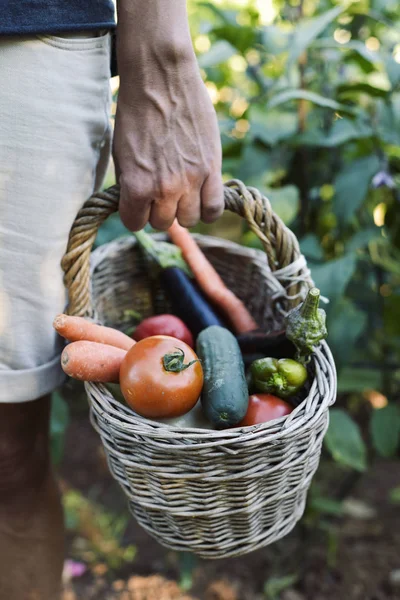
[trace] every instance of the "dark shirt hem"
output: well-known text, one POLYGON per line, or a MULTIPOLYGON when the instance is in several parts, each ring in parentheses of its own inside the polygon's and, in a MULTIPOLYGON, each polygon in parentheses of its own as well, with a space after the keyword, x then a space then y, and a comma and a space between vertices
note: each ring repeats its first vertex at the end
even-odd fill
POLYGON ((19 26, 18 29, 14 28, 8 28, 0 25, 0 36, 17 36, 43 34, 54 35, 58 33, 64 33, 90 30, 107 29, 114 29, 117 24, 113 21, 92 23, 81 23, 73 25, 70 24, 60 25, 61 24, 53 25, 46 24, 42 26, 36 25, 19 26))

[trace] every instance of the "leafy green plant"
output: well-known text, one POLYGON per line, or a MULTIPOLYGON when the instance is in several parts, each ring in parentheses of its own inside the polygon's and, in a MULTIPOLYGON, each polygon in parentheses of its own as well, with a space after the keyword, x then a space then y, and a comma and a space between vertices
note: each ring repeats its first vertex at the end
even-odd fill
MULTIPOLYGON (((264 21, 254 2, 243 8, 232 2, 217 8, 210 2, 197 2, 196 20, 193 25, 194 37, 207 35, 209 48, 199 54, 199 61, 219 115, 224 158, 223 167, 225 177, 237 177, 265 192, 274 209, 296 234, 310 266, 315 283, 330 301, 326 306, 329 341, 338 369, 340 391, 360 394, 367 389, 379 389, 392 401, 399 391, 400 309, 400 221, 398 185, 400 181, 400 39, 398 33, 399 17, 393 4, 366 0, 348 5, 334 0, 319 2, 274 2, 275 18, 264 21)), ((325 445, 336 461, 362 472, 366 467, 366 442, 349 412, 334 409, 325 445)), ((391 405, 384 409, 372 411, 370 427, 372 446, 382 456, 394 455, 398 447, 398 437, 397 410, 391 405)), ((244 232, 243 243, 259 247, 252 233, 244 232)))

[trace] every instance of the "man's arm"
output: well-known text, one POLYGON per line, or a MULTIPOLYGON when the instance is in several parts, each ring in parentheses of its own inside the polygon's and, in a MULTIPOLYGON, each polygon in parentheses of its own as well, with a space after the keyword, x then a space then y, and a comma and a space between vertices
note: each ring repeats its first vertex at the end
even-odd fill
POLYGON ((183 226, 193 226, 200 218, 207 223, 215 220, 223 212, 223 190, 221 176, 221 147, 216 114, 200 75, 191 41, 187 19, 186 0, 118 0, 117 55, 120 78, 120 88, 117 109, 114 143, 114 156, 121 187, 120 214, 125 225, 132 230, 139 230, 149 221, 156 229, 167 229, 176 216, 183 226))

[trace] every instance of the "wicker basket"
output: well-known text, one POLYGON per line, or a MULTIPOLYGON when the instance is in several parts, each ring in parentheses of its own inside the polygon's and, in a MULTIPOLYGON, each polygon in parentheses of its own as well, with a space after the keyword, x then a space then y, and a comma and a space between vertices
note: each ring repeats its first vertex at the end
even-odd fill
MULTIPOLYGON (((308 487, 318 466, 322 442, 328 423, 328 408, 336 399, 336 374, 333 360, 327 344, 323 343, 315 351, 312 361, 315 374, 308 396, 288 417, 257 426, 221 431, 177 428, 142 418, 116 400, 102 384, 87 383, 86 388, 91 410, 92 424, 101 436, 111 472, 126 494, 131 512, 145 529, 163 545, 179 551, 190 551, 207 558, 219 558, 244 554, 276 541, 290 531, 303 514, 308 487)), ((246 187, 238 180, 225 185, 225 207, 243 217, 262 242, 267 254, 223 240, 206 236, 196 237, 205 254, 231 289, 244 301, 261 327, 281 329, 286 312, 303 298, 312 282, 296 238, 272 211, 268 200, 255 189, 246 187)), ((118 186, 92 197, 81 210, 71 231, 68 249, 63 261, 66 283, 69 289, 71 314, 88 315, 110 326, 119 326, 124 310, 134 308, 145 316, 167 311, 169 307, 161 289, 155 288, 149 277, 147 266, 132 236, 99 247, 89 259, 98 227, 118 206, 118 186)))

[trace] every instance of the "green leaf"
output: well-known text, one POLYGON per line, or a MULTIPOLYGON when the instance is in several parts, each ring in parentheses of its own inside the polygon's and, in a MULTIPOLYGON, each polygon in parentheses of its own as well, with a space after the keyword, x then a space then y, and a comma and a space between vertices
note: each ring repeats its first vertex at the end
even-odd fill
POLYGON ((389 144, 400 145, 400 94, 392 94, 390 101, 377 100, 377 112, 376 116, 378 131, 380 136, 383 141, 389 144))
POLYGON ((256 185, 255 177, 258 177, 272 167, 271 166, 268 150, 263 146, 259 144, 251 144, 244 147, 240 164, 237 175, 239 179, 243 180, 248 185, 256 185))
POLYGON ((344 168, 335 179, 334 184, 335 191, 334 202, 334 210, 340 222, 344 225, 350 221, 363 202, 367 194, 372 177, 376 174, 379 169, 380 165, 379 159, 374 155, 370 155, 353 161, 344 168))
POLYGON ((271 98, 267 104, 267 108, 273 108, 292 100, 298 100, 303 99, 311 102, 325 108, 329 108, 335 111, 339 111, 350 114, 356 114, 357 110, 349 106, 339 103, 334 100, 310 91, 299 89, 293 89, 291 90, 286 90, 278 93, 271 98))
POLYGON ((298 574, 290 574, 285 576, 279 577, 273 577, 269 578, 264 587, 264 592, 268 600, 279 600, 280 595, 284 590, 293 586, 298 580, 298 574))
POLYGON ((218 38, 226 41, 243 53, 255 44, 257 33, 252 27, 246 26, 241 26, 236 23, 233 25, 227 24, 223 26, 212 29, 214 35, 218 38))
POLYGON ((376 227, 361 230, 355 233, 350 239, 345 242, 345 252, 354 252, 362 248, 366 248, 371 240, 381 237, 381 231, 376 227))
POLYGON ((62 458, 64 446, 65 435, 69 421, 69 413, 67 404, 61 395, 57 392, 53 392, 52 397, 50 425, 51 455, 54 464, 59 464, 62 458))
POLYGON ((278 189, 269 189, 267 188, 263 191, 270 201, 274 211, 283 221, 288 226, 298 214, 300 206, 300 202, 299 191, 297 187, 293 185, 288 185, 278 189))
POLYGON ((198 63, 201 68, 210 68, 227 61, 230 58, 238 52, 230 43, 225 40, 217 40, 211 47, 208 51, 198 57, 198 63))
POLYGON ((254 105, 250 108, 248 118, 251 124, 250 135, 261 140, 266 144, 273 145, 292 136, 296 133, 298 126, 298 118, 295 113, 286 111, 279 110, 267 109, 258 105, 254 105))
POLYGON ((344 367, 339 371, 338 380, 338 389, 339 393, 343 393, 362 392, 373 389, 377 389, 380 385, 381 381, 381 372, 377 369, 366 369, 360 368, 344 367))
POLYGON ((237 11, 228 10, 224 10, 220 8, 213 2, 198 2, 198 6, 206 8, 210 10, 223 22, 227 24, 235 25, 237 26, 236 18, 237 14, 237 11))
POLYGON ((262 29, 262 36, 261 40, 265 51, 270 54, 274 55, 278 55, 287 50, 289 42, 289 34, 285 31, 284 31, 279 27, 273 25, 269 25, 262 29))
POLYGON ((393 89, 397 88, 400 84, 400 64, 394 60, 393 56, 387 54, 384 58, 384 63, 389 80, 393 89))
POLYGON ((394 404, 388 404, 387 406, 381 409, 374 410, 370 423, 370 427, 373 445, 377 452, 384 457, 391 457, 395 455, 399 445, 400 439, 400 408, 394 404))
POLYGON ((324 256, 323 251, 321 247, 318 239, 316 235, 312 234, 309 234, 300 239, 300 247, 302 252, 307 259, 317 260, 315 261, 323 260, 324 256))
POLYGON ((315 264, 311 266, 312 276, 317 286, 321 291, 322 295, 328 297, 332 303, 340 298, 343 294, 354 272, 357 258, 353 255, 346 255, 341 258, 330 261, 323 264, 315 264))
POLYGON ((326 447, 336 462, 352 468, 358 471, 365 471, 367 466, 366 459, 366 448, 358 426, 344 410, 334 408, 330 410, 330 421, 328 430, 324 440, 326 447))
POLYGON ((400 336, 400 294, 393 293, 389 296, 384 298, 384 315, 383 313, 384 330, 385 334, 392 337, 396 336, 400 336))
POLYGON ((320 129, 312 129, 296 137, 295 141, 299 144, 312 146, 334 148, 338 146, 354 139, 370 138, 373 134, 372 128, 361 119, 357 119, 351 120, 347 118, 336 119, 328 133, 320 129))
POLYGON ((390 502, 394 504, 400 504, 400 486, 398 486, 390 490, 389 497, 390 502))
POLYGON ((336 7, 318 16, 304 21, 297 25, 294 31, 292 39, 290 43, 290 48, 287 66, 288 70, 293 65, 307 48, 326 28, 329 24, 337 18, 337 16, 343 12, 344 7, 336 7))
POLYGON ((309 504, 312 509, 320 513, 329 515, 338 516, 343 513, 342 503, 338 501, 333 499, 320 496, 316 496, 311 498, 309 504))
POLYGON ((332 309, 327 311, 327 327, 329 334, 329 345, 333 354, 338 367, 347 363, 354 353, 356 342, 365 329, 368 320, 366 313, 356 307, 352 301, 344 297, 333 305, 332 309))
POLYGON ((384 98, 389 94, 389 90, 377 87, 372 85, 365 82, 358 82, 352 83, 344 83, 338 86, 337 90, 338 94, 340 100, 352 99, 357 98, 361 94, 366 94, 372 97, 380 97, 384 98))
POLYGON ((344 55, 343 60, 346 62, 356 61, 363 70, 368 73, 374 70, 375 67, 379 60, 376 53, 369 51, 363 42, 356 40, 352 40, 345 44, 341 44, 330 38, 324 38, 313 41, 313 47, 317 48, 327 49, 332 48, 341 51, 344 55))

